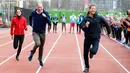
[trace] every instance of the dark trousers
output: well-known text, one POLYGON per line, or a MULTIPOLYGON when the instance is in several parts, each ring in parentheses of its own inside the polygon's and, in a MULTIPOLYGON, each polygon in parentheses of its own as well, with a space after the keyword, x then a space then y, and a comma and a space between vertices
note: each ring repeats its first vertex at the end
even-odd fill
POLYGON ((122 28, 115 28, 116 35, 116 39, 120 41, 121 41, 122 35, 121 36, 122 28))
POLYGON ((48 32, 50 32, 51 28, 51 24, 48 23, 48 32))
POLYGON ((77 34, 78 32, 81 33, 81 25, 79 24, 77 24, 77 34))
POLYGON ((115 38, 116 32, 115 34, 115 29, 113 25, 111 25, 112 35, 113 38, 115 38))
POLYGON ((88 55, 89 51, 91 51, 89 52, 95 55, 96 54, 98 50, 99 42, 100 39, 99 38, 85 37, 84 42, 84 60, 86 68, 87 68, 91 67, 89 65, 89 59, 88 55), (92 48, 90 50, 90 46, 92 45, 92 48))
POLYGON ((63 28, 64 28, 66 32, 66 23, 64 22, 62 22, 62 31, 63 33, 63 28))
POLYGON ((55 31, 56 33, 57 29, 57 26, 58 22, 53 22, 53 33, 55 31))
POLYGON ((18 47, 17 55, 15 56, 19 57, 21 50, 24 39, 24 35, 14 35, 14 39, 13 44, 14 49, 17 49, 18 47))
POLYGON ((38 47, 39 49, 39 57, 38 58, 41 62, 43 53, 43 48, 45 41, 45 33, 39 33, 33 32, 33 38, 35 42, 35 44, 32 50, 31 49, 31 53, 33 56, 36 51, 38 47))
POLYGON ((126 42, 125 42, 127 45, 130 40, 130 31, 127 31, 126 36, 126 42))

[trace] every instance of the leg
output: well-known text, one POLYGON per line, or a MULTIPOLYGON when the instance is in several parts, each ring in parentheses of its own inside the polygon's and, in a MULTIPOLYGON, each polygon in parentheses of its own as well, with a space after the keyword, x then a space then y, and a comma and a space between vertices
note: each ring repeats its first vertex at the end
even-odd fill
POLYGON ((85 38, 84 41, 84 55, 85 67, 87 68, 91 67, 89 65, 89 60, 88 55, 91 43, 89 40, 91 39, 85 38))
POLYGON ((50 32, 51 26, 51 24, 48 24, 48 32, 50 32))
POLYGON ((57 26, 58 22, 56 22, 55 31, 57 34, 57 26))
POLYGON ((79 33, 81 33, 81 25, 79 25, 79 33))
POLYGON ((62 23, 62 31, 63 33, 63 29, 64 25, 62 21, 62 23))
POLYGON ((33 38, 35 42, 35 44, 33 48, 33 50, 31 50, 32 56, 34 54, 36 50, 41 44, 40 39, 40 35, 37 33, 33 32, 33 38))
POLYGON ((18 45, 18 36, 16 35, 14 35, 14 39, 13 44, 14 49, 17 49, 18 45))
POLYGON ((94 55, 96 55, 96 54, 98 50, 99 44, 99 40, 101 39, 97 38, 93 38, 92 41, 92 48, 90 49, 90 53, 94 55))
POLYGON ((36 51, 37 48, 41 45, 40 41, 40 37, 38 33, 33 32, 33 37, 35 44, 32 50, 31 49, 31 53, 29 57, 28 58, 29 61, 31 61, 33 56, 36 51))
POLYGON ((42 59, 43 49, 45 42, 45 32, 44 34, 40 34, 40 40, 41 44, 39 48, 39 58, 38 58, 41 62, 42 59))
POLYGON ((74 32, 75 22, 74 24, 73 22, 73 34, 74 32))
POLYGON ((79 25, 77 23, 77 34, 78 32, 78 27, 79 25))
POLYGON ((71 24, 70 22, 70 32, 68 33, 71 33, 72 22, 71 24))
POLYGON ((53 34, 54 32, 55 23, 53 21, 53 34))
POLYGON ((128 32, 126 32, 125 35, 126 39, 125 44, 128 44, 128 32))
POLYGON ((66 23, 64 23, 65 32, 66 34, 66 23))
POLYGON ((19 38, 19 47, 17 52, 16 59, 19 60, 18 58, 20 54, 22 46, 24 39, 24 35, 20 35, 19 38))
POLYGON ((41 67, 42 65, 43 67, 42 57, 43 53, 43 49, 45 42, 45 32, 44 34, 40 34, 40 38, 41 44, 39 48, 39 55, 38 59, 41 67))

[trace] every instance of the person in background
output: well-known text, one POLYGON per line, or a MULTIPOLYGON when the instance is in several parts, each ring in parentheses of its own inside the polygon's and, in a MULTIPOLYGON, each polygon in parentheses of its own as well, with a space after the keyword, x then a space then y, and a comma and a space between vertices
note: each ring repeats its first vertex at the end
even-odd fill
POLYGON ((70 32, 68 33, 71 33, 71 28, 73 28, 73 32, 74 34, 74 30, 76 21, 76 17, 74 13, 72 13, 72 15, 70 17, 70 32))
POLYGON ((55 16, 53 18, 53 33, 57 33, 57 29, 58 19, 58 17, 56 13, 55 16))

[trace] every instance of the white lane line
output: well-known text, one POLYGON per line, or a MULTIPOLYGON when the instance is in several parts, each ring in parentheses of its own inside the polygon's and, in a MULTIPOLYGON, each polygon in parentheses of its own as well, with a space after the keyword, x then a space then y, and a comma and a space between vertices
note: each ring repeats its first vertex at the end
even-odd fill
MULTIPOLYGON (((60 38, 62 34, 61 33, 53 45, 51 49, 48 53, 43 62, 44 63, 45 63, 50 54, 54 48, 60 38)), ((40 66, 36 72, 37 73, 39 73, 42 67, 40 66)))
MULTIPOLYGON (((0 63, 0 66, 15 56, 17 53, 14 54, 5 60, 0 63)), ((23 48, 22 51, 26 49, 34 43, 33 41, 32 43, 31 43, 23 48)))
POLYGON ((78 39, 76 32, 75 31, 75 35, 77 44, 79 54, 81 66, 82 68, 82 72, 84 70, 84 66, 82 57, 80 47, 78 39))
POLYGON ((1 36, 0 39, 6 37, 11 36, 9 35, 3 35, 5 36, 1 36))
MULTIPOLYGON (((14 41, 12 40, 10 41, 9 41, 5 43, 0 45, 0 47, 2 47, 14 41)), ((30 33, 24 36, 28 36, 32 33, 30 33)))
POLYGON ((101 43, 99 43, 102 48, 115 60, 127 73, 130 73, 118 60, 105 48, 101 43))

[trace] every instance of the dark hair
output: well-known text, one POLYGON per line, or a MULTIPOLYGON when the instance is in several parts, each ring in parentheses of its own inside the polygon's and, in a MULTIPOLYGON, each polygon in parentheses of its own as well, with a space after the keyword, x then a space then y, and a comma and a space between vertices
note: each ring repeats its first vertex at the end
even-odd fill
POLYGON ((96 6, 95 7, 97 6, 95 4, 91 4, 89 7, 90 10, 92 6, 96 6))
POLYGON ((19 10, 22 12, 22 9, 18 8, 17 7, 16 11, 19 10))
POLYGON ((15 14, 17 14, 17 10, 20 10, 22 14, 22 9, 18 8, 17 8, 15 12, 15 14))

